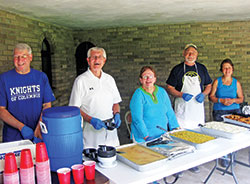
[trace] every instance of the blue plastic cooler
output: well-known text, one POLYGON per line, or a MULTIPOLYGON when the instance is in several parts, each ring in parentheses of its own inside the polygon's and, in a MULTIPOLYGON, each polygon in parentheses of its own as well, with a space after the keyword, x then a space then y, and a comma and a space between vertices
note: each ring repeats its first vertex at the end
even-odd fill
POLYGON ((78 107, 70 106, 63 106, 59 107, 54 107, 43 110, 42 121, 44 122, 40 122, 41 129, 43 140, 45 143, 47 148, 48 154, 50 161, 51 170, 55 171, 60 168, 64 167, 68 167, 70 168, 73 164, 77 164, 82 163, 83 139, 83 133, 81 125, 81 119, 80 110, 78 107))

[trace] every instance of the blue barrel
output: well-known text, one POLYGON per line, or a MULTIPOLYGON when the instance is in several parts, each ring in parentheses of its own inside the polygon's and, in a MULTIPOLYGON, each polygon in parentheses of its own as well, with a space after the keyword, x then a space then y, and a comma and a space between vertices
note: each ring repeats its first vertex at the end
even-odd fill
POLYGON ((54 107, 43 110, 42 121, 40 123, 43 140, 45 143, 47 148, 48 154, 50 161, 51 170, 55 171, 60 168, 64 167, 68 167, 70 168, 73 164, 77 164, 82 163, 83 139, 83 133, 81 125, 81 119, 80 110, 78 107, 70 106, 63 106, 59 107, 54 107))

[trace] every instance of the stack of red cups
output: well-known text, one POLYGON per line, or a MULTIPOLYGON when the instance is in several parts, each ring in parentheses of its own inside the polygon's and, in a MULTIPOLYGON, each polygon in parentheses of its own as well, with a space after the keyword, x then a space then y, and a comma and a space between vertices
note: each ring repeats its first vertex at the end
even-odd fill
POLYGON ((30 149, 24 149, 21 151, 20 166, 20 174, 21 184, 35 184, 35 177, 33 161, 30 149))
POLYGON ((8 153, 6 154, 5 155, 5 159, 4 176, 4 184, 19 184, 19 175, 18 171, 17 166, 15 155, 14 153, 8 153))
POLYGON ((37 184, 51 184, 51 180, 50 165, 47 150, 46 146, 44 142, 41 142, 36 144, 36 170, 37 184))

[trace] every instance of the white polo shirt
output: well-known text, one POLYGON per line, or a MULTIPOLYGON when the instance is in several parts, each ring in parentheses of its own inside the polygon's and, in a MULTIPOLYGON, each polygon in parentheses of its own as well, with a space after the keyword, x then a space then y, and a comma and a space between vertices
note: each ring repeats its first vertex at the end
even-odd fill
MULTIPOLYGON (((122 101, 117 87, 115 81, 112 76, 102 71, 102 74, 100 78, 96 77, 88 68, 88 70, 76 78, 72 90, 69 105, 74 106, 80 107, 82 111, 91 116, 99 119, 104 120, 109 119, 113 117, 113 113, 112 109, 114 104, 120 103, 122 101)), ((96 130, 90 123, 86 122, 84 124, 83 137, 84 135, 84 148, 93 147, 98 147, 98 145, 103 144, 113 146, 118 146, 119 142, 117 134, 117 130, 109 131, 103 128, 100 130, 96 130)))

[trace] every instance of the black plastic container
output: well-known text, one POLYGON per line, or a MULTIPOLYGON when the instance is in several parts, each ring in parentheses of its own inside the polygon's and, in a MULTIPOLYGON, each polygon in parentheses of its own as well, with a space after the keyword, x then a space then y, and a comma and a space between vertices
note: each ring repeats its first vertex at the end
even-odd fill
POLYGON ((108 130, 114 130, 116 127, 115 128, 116 124, 114 122, 113 118, 103 121, 107 127, 108 130))
POLYGON ((92 160, 95 160, 96 162, 97 158, 97 150, 94 148, 87 148, 89 149, 84 149, 83 151, 84 155, 92 160))
POLYGON ((112 157, 116 155, 116 151, 115 147, 103 145, 99 145, 99 147, 97 151, 97 155, 100 157, 102 157, 107 158, 112 157))

